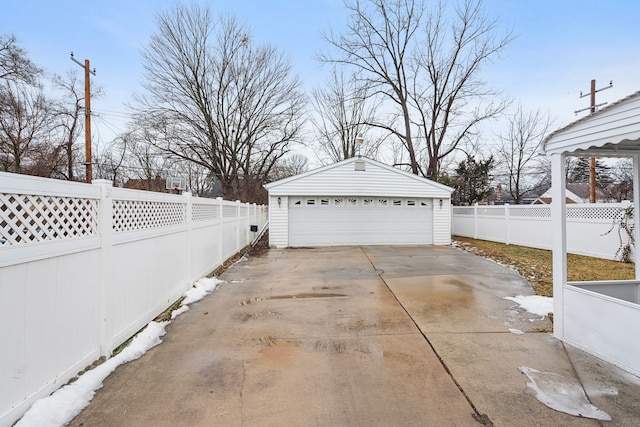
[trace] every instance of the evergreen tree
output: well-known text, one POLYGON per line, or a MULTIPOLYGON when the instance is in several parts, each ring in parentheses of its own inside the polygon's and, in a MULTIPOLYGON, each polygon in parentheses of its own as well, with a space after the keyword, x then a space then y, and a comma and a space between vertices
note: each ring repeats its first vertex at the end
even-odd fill
MULTIPOLYGON (((580 183, 588 183, 590 178, 590 157, 579 157, 573 161, 569 161, 567 164, 567 177, 571 182, 580 183)), ((612 179, 610 173, 610 167, 605 164, 602 160, 596 158, 596 183, 602 187, 604 187, 612 182, 612 179)))
POLYGON ((492 190, 490 183, 490 172, 494 166, 494 159, 492 155, 487 160, 477 160, 468 155, 466 160, 460 162, 455 170, 456 177, 453 180, 455 190, 452 196, 454 205, 471 205, 485 199, 491 194, 492 190))

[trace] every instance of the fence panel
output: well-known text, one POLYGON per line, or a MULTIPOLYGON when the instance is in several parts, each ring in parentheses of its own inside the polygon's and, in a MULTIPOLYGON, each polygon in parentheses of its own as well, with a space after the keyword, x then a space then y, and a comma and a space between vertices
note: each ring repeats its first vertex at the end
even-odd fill
MULTIPOLYGON (((552 237, 550 205, 505 205, 503 206, 486 206, 452 207, 452 234, 467 237, 550 250, 552 246, 552 237)), ((625 212, 629 211, 632 205, 628 202, 618 203, 567 205, 567 251, 571 253, 607 259, 617 259, 617 252, 620 246, 628 243, 628 236, 623 232, 619 235, 619 224, 625 212)))
POLYGON ((8 302, 0 313, 0 322, 6 326, 0 333, 0 339, 5 345, 0 353, 0 426, 10 425, 23 414, 34 401, 52 392, 101 355, 106 355, 174 302, 196 280, 217 267, 252 240, 251 224, 263 228, 267 220, 266 209, 252 205, 193 197, 189 194, 173 195, 115 188, 107 181, 95 181, 93 185, 0 173, 0 300, 8 302))

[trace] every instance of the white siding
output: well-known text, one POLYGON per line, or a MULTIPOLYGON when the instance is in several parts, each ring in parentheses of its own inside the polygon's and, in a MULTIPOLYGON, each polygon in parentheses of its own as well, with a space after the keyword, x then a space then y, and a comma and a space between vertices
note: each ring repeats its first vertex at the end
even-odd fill
POLYGON ((441 199, 433 199, 433 245, 447 245, 451 243, 451 215, 450 198, 445 198, 441 199), (442 200, 442 206, 440 206, 440 200, 442 200))
POLYGON ((366 171, 356 171, 354 165, 356 159, 349 160, 322 168, 291 178, 270 184, 266 186, 272 196, 276 195, 321 196, 325 195, 348 196, 368 196, 442 198, 450 198, 451 192, 449 188, 434 182, 383 164, 367 159, 362 159, 366 164, 366 171))
POLYGON ((288 196, 275 196, 271 195, 269 202, 269 241, 270 245, 279 248, 287 247, 289 243, 288 240, 288 196), (280 203, 278 203, 278 198, 281 198, 280 203))

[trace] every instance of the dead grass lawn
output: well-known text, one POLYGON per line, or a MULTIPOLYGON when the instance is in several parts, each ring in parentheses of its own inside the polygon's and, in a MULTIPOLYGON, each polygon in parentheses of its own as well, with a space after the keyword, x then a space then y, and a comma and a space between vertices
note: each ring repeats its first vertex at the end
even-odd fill
MULTIPOLYGON (((538 295, 553 297, 552 274, 552 255, 550 251, 500 243, 454 236, 454 241, 458 242, 462 248, 488 258, 512 268, 529 281, 538 295)), ((633 279, 635 275, 635 265, 621 262, 570 254, 567 254, 568 281, 611 280, 633 279)))

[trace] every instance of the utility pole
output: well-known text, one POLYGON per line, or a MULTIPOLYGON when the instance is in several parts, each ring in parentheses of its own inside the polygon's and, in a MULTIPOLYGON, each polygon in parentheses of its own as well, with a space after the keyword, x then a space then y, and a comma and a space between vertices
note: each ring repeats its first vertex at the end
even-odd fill
MULTIPOLYGON (((613 86, 612 81, 610 81, 609 86, 603 87, 605 88, 596 89, 596 80, 592 78, 591 82, 590 91, 587 95, 580 92, 580 98, 590 96, 590 107, 585 109, 577 110, 574 113, 576 114, 582 111, 589 109, 591 114, 595 113, 597 107, 604 105, 607 103, 596 104, 596 98, 595 94, 600 91, 608 89, 613 86)), ((595 156, 590 156, 590 174, 589 179, 590 199, 590 203, 596 203, 596 160, 595 156)))
POLYGON ((84 69, 85 97, 84 96, 85 104, 85 155, 86 177, 86 183, 92 183, 92 155, 91 151, 92 147, 91 138, 91 127, 90 86, 90 74, 96 75, 95 67, 92 71, 90 68, 90 60, 85 59, 84 64, 76 59, 72 51, 69 58, 84 69))

